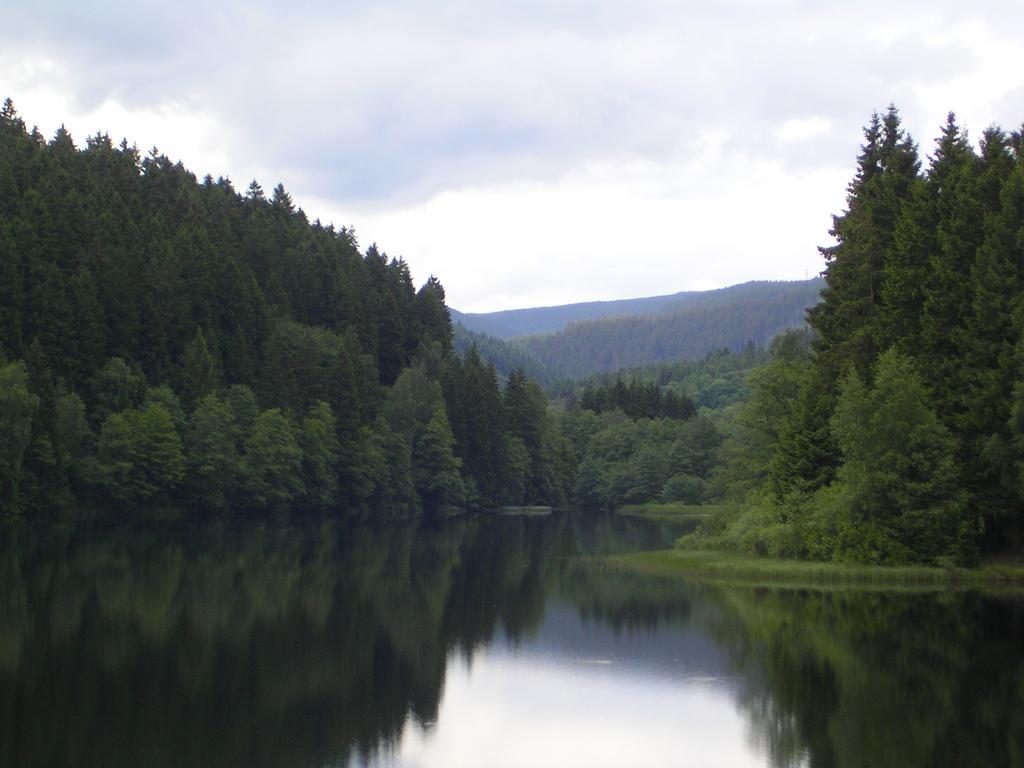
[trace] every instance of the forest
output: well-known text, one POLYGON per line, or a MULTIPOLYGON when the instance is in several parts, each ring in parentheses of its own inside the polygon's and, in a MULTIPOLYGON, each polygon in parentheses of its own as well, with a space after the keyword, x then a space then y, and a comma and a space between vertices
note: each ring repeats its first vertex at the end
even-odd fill
POLYGON ((710 353, 725 349, 739 352, 750 343, 765 347, 779 332, 803 325, 806 310, 817 303, 823 284, 819 279, 797 282, 754 282, 715 291, 684 295, 688 300, 667 304, 654 313, 629 316, 611 316, 573 322, 559 332, 525 337, 512 341, 558 377, 573 379, 630 368, 702 358, 710 353))
POLYGON ((8 99, 0 119, 0 510, 35 517, 176 508, 211 515, 310 511, 363 519, 391 520, 512 504, 603 509, 651 501, 703 504, 726 510, 682 544, 788 557, 866 562, 968 564, 987 552, 1021 548, 1024 508, 1024 177, 1021 133, 988 128, 975 148, 950 114, 925 168, 894 106, 870 120, 844 211, 835 216, 823 282, 806 283, 822 298, 796 330, 791 316, 813 300, 783 283, 780 296, 755 306, 725 302, 664 316, 586 322, 529 343, 548 345, 564 371, 618 369, 570 383, 514 346, 453 325, 441 282, 433 276, 417 289, 406 261, 358 244, 354 231, 310 221, 280 184, 267 196, 255 181, 239 193, 228 178, 201 180, 154 149, 145 155, 100 133, 79 148, 63 128, 48 140, 26 125, 8 99), (635 351, 601 363, 597 348, 635 351), (625 369, 649 361, 648 347, 668 356, 666 362, 625 369))
POLYGON ((773 341, 771 362, 748 375, 749 400, 737 410, 721 454, 718 483, 734 508, 687 543, 693 546, 723 546, 778 556, 863 562, 960 564, 975 562, 981 553, 1021 548, 1024 495, 1024 178, 1021 132, 986 128, 976 150, 951 113, 923 170, 917 146, 902 126, 896 107, 869 121, 844 211, 833 219, 834 246, 821 249, 826 261, 823 300, 807 313, 811 336, 790 332, 773 341))
POLYGON ((310 221, 280 184, 268 196, 255 181, 241 194, 227 178, 201 180, 154 149, 145 155, 100 133, 79 148, 63 127, 49 140, 27 127, 8 98, 0 118, 0 510, 38 517, 172 507, 212 513, 329 510, 352 516, 390 519, 443 511, 453 505, 566 504, 574 470, 567 443, 554 431, 540 387, 517 371, 504 380, 472 350, 461 356, 452 352, 452 330, 442 285, 433 277, 416 290, 407 263, 373 247, 360 251, 354 232, 310 221))

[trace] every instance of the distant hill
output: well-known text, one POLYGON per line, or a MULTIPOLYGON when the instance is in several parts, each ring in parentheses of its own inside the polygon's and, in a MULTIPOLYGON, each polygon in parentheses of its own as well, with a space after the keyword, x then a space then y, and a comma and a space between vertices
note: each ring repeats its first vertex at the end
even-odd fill
POLYGON ((748 344, 765 345, 781 331, 803 325, 805 309, 817 303, 824 283, 820 278, 806 281, 757 281, 706 292, 684 292, 665 296, 505 311, 483 314, 465 314, 452 310, 452 317, 466 329, 465 344, 470 331, 512 341, 484 343, 481 337, 475 339, 483 357, 498 366, 516 364, 510 348, 520 350, 531 368, 549 383, 557 378, 576 379, 595 374, 665 362, 700 359, 716 349, 738 351, 748 344), (521 336, 525 329, 532 329, 533 335, 521 336))
POLYGON ((474 345, 483 360, 492 364, 503 380, 512 371, 519 368, 531 379, 549 389, 559 382, 557 376, 522 347, 514 343, 481 333, 468 330, 460 321, 453 323, 453 347, 461 354, 468 352, 474 345))
POLYGON ((749 343, 765 345, 782 330, 804 325, 805 309, 818 303, 823 280, 796 282, 748 283, 730 288, 689 296, 670 312, 629 317, 615 317, 572 323, 561 332, 521 339, 515 342, 559 376, 574 379, 591 374, 670 361, 699 359, 716 350, 740 350, 749 343))
POLYGON ((778 297, 791 291, 812 295, 813 299, 808 305, 817 303, 817 296, 824 284, 823 280, 818 278, 805 281, 754 281, 711 291, 689 291, 659 296, 609 301, 597 301, 546 307, 506 310, 488 313, 464 313, 451 309, 452 322, 459 322, 468 330, 503 339, 561 332, 573 323, 611 318, 637 317, 670 314, 701 307, 709 307, 738 300, 763 303, 765 297, 778 297))

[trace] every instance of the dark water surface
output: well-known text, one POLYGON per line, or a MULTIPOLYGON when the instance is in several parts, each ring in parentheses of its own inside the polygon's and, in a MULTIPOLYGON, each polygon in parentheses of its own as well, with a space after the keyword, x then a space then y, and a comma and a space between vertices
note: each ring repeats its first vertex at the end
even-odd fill
POLYGON ((172 766, 242 768, 328 766, 1024 766, 1024 600, 1009 594, 779 590, 694 585, 582 567, 573 555, 665 546, 679 531, 641 520, 556 516, 548 518, 470 518, 431 529, 394 528, 375 531, 322 522, 270 525, 245 523, 117 528, 4 526, 0 530, 0 766, 172 766))

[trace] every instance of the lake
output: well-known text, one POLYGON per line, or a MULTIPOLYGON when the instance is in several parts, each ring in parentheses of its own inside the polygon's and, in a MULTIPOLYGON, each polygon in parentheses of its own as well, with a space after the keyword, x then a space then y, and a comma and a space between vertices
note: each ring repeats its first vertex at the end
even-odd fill
POLYGON ((1024 600, 1019 593, 805 590, 702 585, 624 573, 581 556, 669 546, 679 531, 666 524, 612 516, 556 515, 548 517, 469 517, 431 526, 370 529, 332 522, 4 526, 0 528, 0 766, 216 766, 220 767, 423 766, 1024 766, 1024 600))

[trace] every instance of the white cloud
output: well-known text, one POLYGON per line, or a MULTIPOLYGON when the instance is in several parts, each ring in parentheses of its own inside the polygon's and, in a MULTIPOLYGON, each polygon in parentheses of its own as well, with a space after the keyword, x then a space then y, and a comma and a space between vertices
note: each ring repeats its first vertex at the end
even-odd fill
POLYGON ((793 143, 802 142, 812 138, 827 135, 832 131, 832 121, 823 117, 809 117, 807 118, 795 118, 787 120, 775 131, 775 136, 781 143, 793 143))
POLYGON ((27 120, 50 132, 64 121, 80 141, 98 130, 163 150, 200 174, 229 175, 240 188, 256 176, 266 189, 281 181, 311 215, 355 225, 361 237, 407 257, 417 276, 438 272, 455 307, 474 309, 675 291, 761 277, 792 278, 821 269, 815 246, 827 240, 828 215, 840 210, 865 120, 894 100, 925 152, 950 108, 978 135, 992 121, 1018 126, 1024 71, 1017 64, 1024 35, 1024 5, 1004 0, 966 7, 951 0, 847 4, 792 0, 771 6, 746 0, 709 4, 646 0, 628 4, 574 0, 559 4, 450 1, 432 4, 311 2, 284 8, 269 2, 138 5, 109 0, 95 4, 15 2, 0 8, 0 26, 12 31, 0 53, 0 95, 11 95, 27 120))

